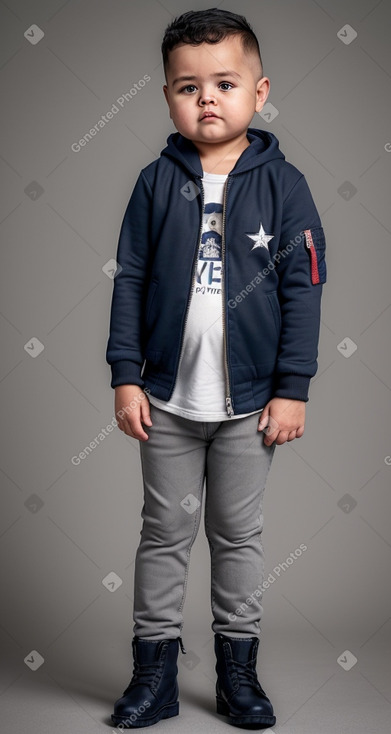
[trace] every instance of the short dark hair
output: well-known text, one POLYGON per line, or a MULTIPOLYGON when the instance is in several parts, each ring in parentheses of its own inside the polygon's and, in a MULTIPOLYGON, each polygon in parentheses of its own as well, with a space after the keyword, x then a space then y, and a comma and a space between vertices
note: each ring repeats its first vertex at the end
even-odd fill
POLYGON ((183 43, 198 45, 204 42, 211 43, 219 43, 228 36, 239 35, 242 42, 243 52, 247 54, 256 54, 259 59, 262 71, 263 67, 258 40, 253 30, 245 17, 232 12, 215 8, 198 11, 189 11, 175 18, 166 28, 161 47, 163 62, 164 73, 167 81, 167 69, 169 61, 168 53, 177 45, 183 43))

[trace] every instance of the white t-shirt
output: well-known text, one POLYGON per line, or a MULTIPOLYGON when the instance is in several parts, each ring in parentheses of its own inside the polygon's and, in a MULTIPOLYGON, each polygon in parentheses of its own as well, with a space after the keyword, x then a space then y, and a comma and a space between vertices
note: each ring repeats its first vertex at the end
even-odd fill
POLYGON ((202 180, 205 193, 201 242, 193 287, 185 329, 177 377, 173 393, 169 401, 163 401, 149 394, 150 403, 186 418, 198 421, 220 421, 244 417, 264 410, 259 409, 251 413, 229 416, 226 410, 225 400, 226 394, 225 381, 222 309, 222 263, 221 259, 223 195, 226 174, 212 174, 204 171, 202 180))

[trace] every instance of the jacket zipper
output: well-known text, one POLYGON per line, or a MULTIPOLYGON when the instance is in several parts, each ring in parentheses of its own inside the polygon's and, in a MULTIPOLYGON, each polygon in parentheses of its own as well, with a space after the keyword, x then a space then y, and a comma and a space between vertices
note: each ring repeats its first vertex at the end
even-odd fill
POLYGON ((222 264, 221 268, 222 278, 222 312, 223 330, 224 352, 224 363, 226 383, 226 409, 229 416, 231 417, 234 413, 230 391, 230 385, 228 365, 226 327, 226 297, 225 290, 226 292, 225 283, 225 222, 226 204, 227 192, 229 180, 229 176, 228 175, 224 185, 223 205, 222 228, 222 264))

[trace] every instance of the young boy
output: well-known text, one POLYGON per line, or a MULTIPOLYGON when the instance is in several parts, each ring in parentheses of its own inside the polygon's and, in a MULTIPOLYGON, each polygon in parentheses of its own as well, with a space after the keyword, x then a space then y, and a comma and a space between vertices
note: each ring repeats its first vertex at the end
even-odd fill
POLYGON ((304 176, 280 152, 277 138, 270 132, 249 126, 255 113, 261 111, 268 97, 270 82, 264 75, 257 38, 244 17, 216 8, 184 13, 166 28, 162 48, 166 84, 162 86, 177 133, 170 134, 159 158, 141 171, 126 210, 119 239, 108 344, 106 358, 112 369, 111 387, 115 388, 115 409, 120 430, 139 441, 144 486, 143 525, 135 564, 134 597, 133 680, 115 704, 112 721, 122 728, 144 727, 178 714, 177 657, 183 623, 183 609, 191 548, 199 528, 204 479, 206 484, 205 527, 211 554, 211 601, 217 672, 216 692, 217 712, 228 716, 234 726, 264 728, 276 722, 271 702, 257 679, 256 664, 259 641, 264 554, 261 542, 263 493, 276 446, 303 436, 310 378, 316 373, 322 284, 326 281, 325 240, 320 219, 304 176))

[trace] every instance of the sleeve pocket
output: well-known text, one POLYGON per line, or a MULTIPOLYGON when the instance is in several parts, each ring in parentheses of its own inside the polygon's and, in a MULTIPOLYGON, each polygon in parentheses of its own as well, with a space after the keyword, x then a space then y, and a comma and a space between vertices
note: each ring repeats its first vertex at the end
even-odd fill
POLYGON ((317 227, 310 229, 304 230, 305 242, 307 250, 309 254, 310 261, 311 281, 313 285, 318 284, 325 283, 327 279, 327 272, 325 258, 325 245, 326 247, 324 231, 322 227, 317 227))

